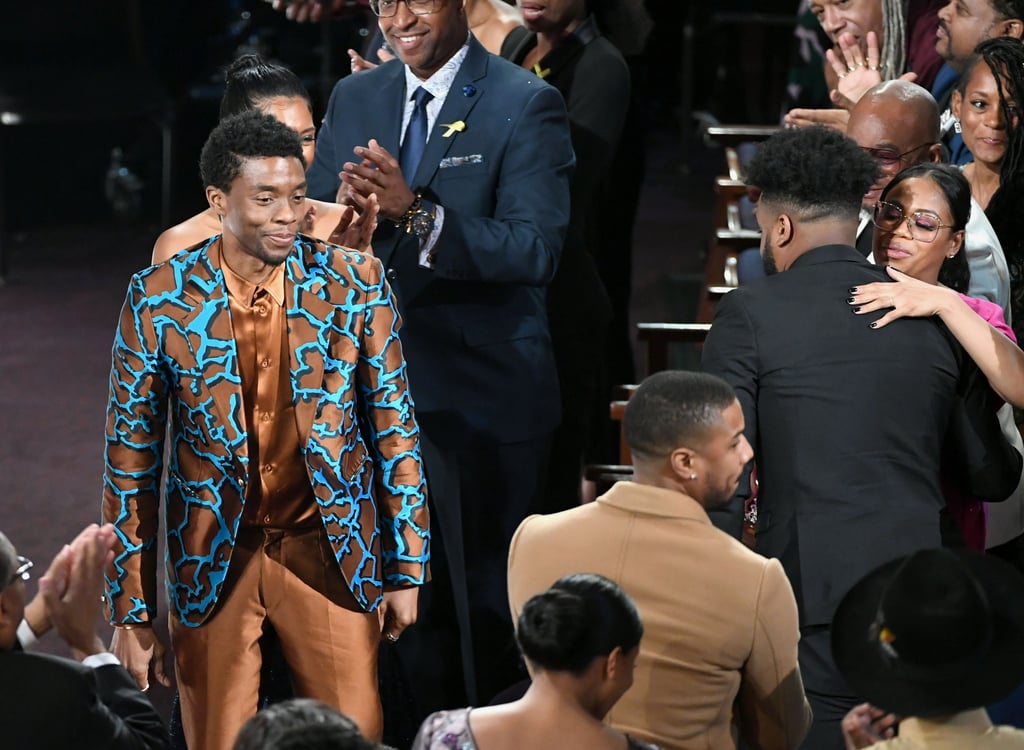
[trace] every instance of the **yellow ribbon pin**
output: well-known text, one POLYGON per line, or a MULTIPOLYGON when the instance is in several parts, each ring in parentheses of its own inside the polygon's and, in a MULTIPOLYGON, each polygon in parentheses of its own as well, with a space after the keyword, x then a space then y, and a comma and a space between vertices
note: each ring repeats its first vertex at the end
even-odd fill
POLYGON ((449 124, 442 124, 441 127, 447 128, 442 137, 447 138, 451 137, 455 132, 462 132, 466 130, 466 125, 464 121, 460 120, 449 124))
POLYGON ((536 63, 533 68, 533 72, 542 79, 546 78, 552 71, 549 69, 542 69, 539 63, 536 63))

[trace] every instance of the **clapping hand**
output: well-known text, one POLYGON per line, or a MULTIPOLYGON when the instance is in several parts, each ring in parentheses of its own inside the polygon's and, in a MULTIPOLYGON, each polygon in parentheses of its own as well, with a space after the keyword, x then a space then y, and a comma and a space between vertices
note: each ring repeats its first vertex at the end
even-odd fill
POLYGON ((371 139, 366 147, 355 147, 354 154, 361 159, 360 163, 346 162, 340 175, 342 189, 339 195, 339 202, 356 206, 365 211, 366 201, 371 194, 376 196, 379 203, 379 216, 394 221, 399 220, 416 198, 406 183, 399 162, 375 140, 371 139))

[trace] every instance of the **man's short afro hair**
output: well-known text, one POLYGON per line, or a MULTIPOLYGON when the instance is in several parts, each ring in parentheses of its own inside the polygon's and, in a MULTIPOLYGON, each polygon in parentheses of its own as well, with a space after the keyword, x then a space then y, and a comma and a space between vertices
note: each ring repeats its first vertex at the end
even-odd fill
POLYGON ((225 118, 214 128, 203 147, 200 158, 200 169, 204 187, 214 186, 227 192, 240 173, 243 160, 249 158, 295 157, 305 166, 301 140, 297 132, 275 118, 255 109, 225 118))
POLYGON ((850 217, 858 214, 864 195, 878 177, 877 163, 852 140, 835 130, 821 126, 782 130, 759 145, 746 171, 746 183, 761 190, 762 201, 790 206, 806 221, 828 216, 850 217))

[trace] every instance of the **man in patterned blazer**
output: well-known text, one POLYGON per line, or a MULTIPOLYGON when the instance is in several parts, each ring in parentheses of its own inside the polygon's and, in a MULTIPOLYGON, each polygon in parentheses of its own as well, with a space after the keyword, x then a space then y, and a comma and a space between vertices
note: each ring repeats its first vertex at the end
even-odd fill
POLYGON ((298 221, 305 211, 305 179, 301 143, 295 133, 271 117, 253 111, 221 122, 202 151, 201 169, 209 201, 222 219, 223 234, 132 277, 114 343, 106 433, 103 516, 116 527, 120 543, 107 575, 114 652, 145 689, 152 664, 155 678, 166 684, 162 645, 155 633, 158 512, 165 438, 170 441, 165 483, 166 569, 170 627, 186 738, 190 747, 229 748, 242 724, 256 711, 260 664, 258 640, 265 627, 276 629, 298 695, 320 699, 350 715, 369 738, 380 738, 381 724, 376 672, 379 635, 393 642, 416 617, 418 588, 427 578, 429 532, 419 440, 398 332, 400 320, 378 260, 297 235, 298 221))

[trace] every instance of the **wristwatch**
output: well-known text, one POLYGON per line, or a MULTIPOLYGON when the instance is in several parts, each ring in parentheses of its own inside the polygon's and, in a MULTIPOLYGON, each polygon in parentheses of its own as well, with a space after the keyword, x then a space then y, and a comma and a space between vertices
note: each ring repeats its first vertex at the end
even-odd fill
POLYGON ((435 215, 435 210, 433 206, 425 207, 421 195, 417 194, 413 202, 397 223, 399 227, 404 227, 407 234, 411 234, 422 240, 430 234, 434 227, 435 215))

